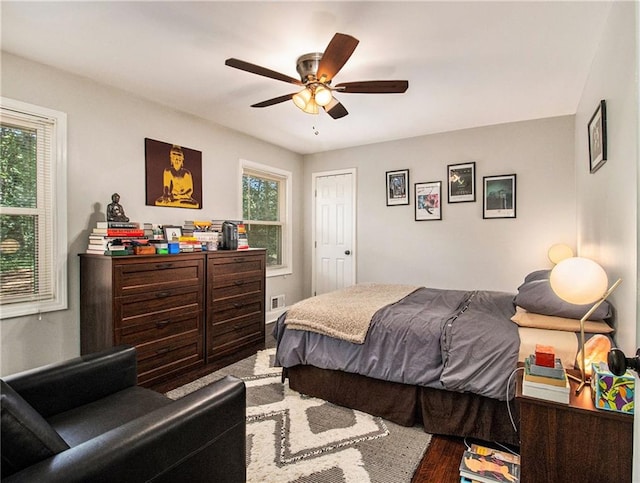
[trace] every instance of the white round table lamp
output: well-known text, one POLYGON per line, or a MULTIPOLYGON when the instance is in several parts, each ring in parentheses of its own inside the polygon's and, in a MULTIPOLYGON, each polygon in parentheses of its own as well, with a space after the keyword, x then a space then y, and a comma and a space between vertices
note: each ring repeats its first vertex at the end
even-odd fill
POLYGON ((551 246, 548 251, 548 258, 554 265, 560 262, 565 259, 573 257, 574 255, 572 248, 565 244, 558 243, 551 246))
POLYGON ((549 280, 552 290, 563 300, 569 303, 580 305, 594 304, 580 320, 580 366, 581 374, 580 383, 576 391, 576 395, 580 392, 586 383, 586 367, 585 346, 584 323, 616 288, 622 282, 619 278, 607 291, 608 281, 607 274, 599 264, 592 260, 581 257, 571 257, 561 261, 552 269, 549 280))

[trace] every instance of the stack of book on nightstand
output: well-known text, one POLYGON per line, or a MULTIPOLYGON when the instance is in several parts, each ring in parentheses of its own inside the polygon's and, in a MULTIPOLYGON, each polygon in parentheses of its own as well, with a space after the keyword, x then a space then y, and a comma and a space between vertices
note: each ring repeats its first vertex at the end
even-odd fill
POLYGON ((522 392, 523 396, 538 398, 565 404, 569 404, 570 394, 570 387, 566 372, 562 364, 560 359, 553 357, 553 367, 547 363, 539 364, 534 353, 525 360, 525 364, 522 385, 522 392))
POLYGON ((506 451, 498 450, 475 444, 472 444, 470 448, 464 452, 460 465, 460 482, 464 483, 479 482, 483 483, 506 482, 517 483, 520 479, 520 456, 506 451))

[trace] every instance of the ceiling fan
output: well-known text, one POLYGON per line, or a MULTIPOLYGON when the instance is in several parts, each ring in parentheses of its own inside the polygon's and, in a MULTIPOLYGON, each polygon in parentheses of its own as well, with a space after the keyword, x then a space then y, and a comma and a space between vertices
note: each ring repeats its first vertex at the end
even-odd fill
POLYGON ((300 76, 301 80, 289 76, 269 69, 234 58, 230 58, 225 61, 225 65, 252 73, 304 87, 301 91, 277 97, 254 104, 250 107, 263 108, 291 100, 303 111, 312 114, 317 114, 320 106, 334 119, 342 118, 348 114, 346 108, 334 97, 332 93, 358 93, 371 94, 404 93, 408 87, 408 80, 382 80, 351 82, 341 83, 331 86, 331 82, 353 53, 359 41, 350 35, 336 33, 323 53, 311 53, 300 56, 297 60, 297 71, 300 76))

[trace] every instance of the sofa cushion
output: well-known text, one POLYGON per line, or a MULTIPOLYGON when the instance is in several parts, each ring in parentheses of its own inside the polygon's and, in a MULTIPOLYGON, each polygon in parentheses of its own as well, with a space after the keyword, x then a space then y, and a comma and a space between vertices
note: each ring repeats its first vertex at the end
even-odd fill
POLYGON ((32 407, 8 384, 0 379, 1 433, 1 474, 3 478, 68 449, 67 443, 60 437, 40 414, 32 407))
POLYGON ((84 442, 154 411, 156 409, 171 404, 172 400, 161 394, 152 390, 138 386, 134 386, 115 393, 101 399, 68 411, 53 416, 47 420, 58 434, 62 436, 66 442, 72 446, 76 446, 84 442))

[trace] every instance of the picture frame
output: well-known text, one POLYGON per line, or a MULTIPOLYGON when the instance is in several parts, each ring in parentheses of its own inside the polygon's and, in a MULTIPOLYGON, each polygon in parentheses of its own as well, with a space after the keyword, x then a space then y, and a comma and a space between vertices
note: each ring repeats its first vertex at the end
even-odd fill
POLYGON ((386 205, 388 206, 409 205, 410 201, 409 196, 410 185, 409 184, 409 169, 401 169, 403 170, 387 171, 386 174, 386 205))
POLYGON ((163 226, 163 231, 165 239, 168 242, 174 240, 174 238, 178 238, 179 239, 182 235, 182 228, 179 226, 163 226))
POLYGON ((202 189, 202 152, 181 146, 152 139, 145 138, 145 173, 146 205, 151 206, 196 209, 202 209, 203 204, 202 189))
POLYGON ((415 215, 415 221, 419 221, 442 220, 442 198, 441 194, 442 188, 442 181, 433 181, 429 182, 414 183, 415 215))
POLYGON ((590 173, 594 173, 604 165, 607 160, 607 140, 606 117, 606 104, 605 100, 601 100, 589 121, 588 126, 589 156, 589 161, 590 173))
POLYGON ((509 218, 516 218, 516 174, 505 174, 507 175, 487 176, 483 177, 483 219, 509 218))
POLYGON ((472 202, 476 202, 475 173, 475 162, 452 164, 447 166, 448 194, 448 203, 472 202))

